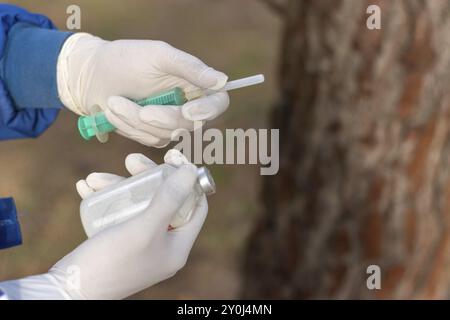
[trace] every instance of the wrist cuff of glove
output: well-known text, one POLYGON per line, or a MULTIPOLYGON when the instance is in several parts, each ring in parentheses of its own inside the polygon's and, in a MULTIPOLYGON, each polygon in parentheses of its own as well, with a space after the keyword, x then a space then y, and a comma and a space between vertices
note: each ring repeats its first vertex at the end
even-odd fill
POLYGON ((88 300, 81 291, 81 270, 76 266, 69 266, 66 271, 62 270, 57 266, 53 266, 48 273, 54 280, 58 285, 71 300, 88 300))
POLYGON ((83 106, 81 101, 83 84, 81 83, 84 71, 89 62, 92 55, 99 43, 104 41, 99 38, 87 33, 76 33, 69 37, 64 44, 60 52, 57 63, 57 83, 59 98, 66 107, 72 111, 80 115, 88 114, 83 106))

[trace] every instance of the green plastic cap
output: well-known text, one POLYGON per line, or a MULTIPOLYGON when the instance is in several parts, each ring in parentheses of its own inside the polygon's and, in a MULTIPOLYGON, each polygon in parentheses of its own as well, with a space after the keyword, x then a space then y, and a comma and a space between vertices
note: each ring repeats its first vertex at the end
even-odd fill
POLYGON ((86 140, 90 140, 92 137, 111 132, 116 129, 107 119, 103 112, 100 112, 93 115, 79 117, 78 122, 78 129, 81 136, 86 140))

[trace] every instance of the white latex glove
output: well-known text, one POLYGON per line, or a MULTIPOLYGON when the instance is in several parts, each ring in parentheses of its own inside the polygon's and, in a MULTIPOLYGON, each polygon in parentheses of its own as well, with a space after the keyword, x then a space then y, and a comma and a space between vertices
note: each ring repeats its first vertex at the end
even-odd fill
POLYGON ((137 100, 177 86, 187 91, 200 88, 217 90, 223 87, 228 79, 226 75, 209 67, 197 58, 160 41, 144 40, 128 40, 106 41, 85 33, 77 33, 67 39, 59 55, 57 69, 58 92, 64 105, 77 114, 88 114, 91 107, 97 104, 105 113, 107 118, 117 129, 117 133, 146 145, 159 147, 167 145, 177 129, 193 130, 193 121, 211 120, 225 111, 230 103, 227 92, 218 93, 188 102, 181 107, 175 106, 153 106, 141 107, 128 99, 137 100))
MULTIPOLYGON (((141 214, 103 231, 86 241, 70 254, 57 263, 50 271, 63 285, 71 277, 67 270, 72 270, 75 265, 80 271, 80 289, 75 289, 70 285, 65 285, 65 290, 74 298, 101 299, 119 299, 124 298, 172 276, 186 263, 189 253, 206 217, 208 208, 205 195, 199 202, 192 218, 186 225, 168 232, 168 224, 192 191, 197 178, 196 167, 191 164, 186 164, 187 160, 176 150, 170 150, 165 158, 166 162, 179 167, 161 186, 147 209, 141 214)), ((107 174, 92 174, 83 182, 77 182, 77 188, 83 197, 91 191, 98 190, 120 180, 120 177, 107 174), (89 190, 81 187, 85 183, 89 190)), ((139 154, 134 154, 127 157, 126 162, 126 167, 132 174, 136 174, 154 165, 152 161, 139 154)))
MULTIPOLYGON (((144 212, 122 223, 104 230, 87 240, 53 266, 47 274, 0 283, 0 287, 11 299, 122 299, 172 276, 185 265, 190 251, 207 215, 208 207, 205 195, 199 202, 190 221, 181 227, 168 231, 167 228, 177 211, 193 190, 197 177, 196 167, 189 163, 177 150, 170 150, 165 157, 165 162, 179 167, 161 186, 144 212)), ((95 173, 77 183, 77 189, 82 197, 124 178, 115 175, 95 173)), ((126 160, 126 167, 134 175, 156 165, 141 154, 130 154, 126 160)))
MULTIPOLYGON (((99 173, 95 172, 88 175, 85 179, 79 180, 76 184, 76 189, 82 199, 84 199, 93 193, 121 181, 125 179, 125 177, 109 173, 99 173)), ((125 160, 125 167, 130 174, 134 176, 153 167, 157 166, 157 164, 142 154, 138 153, 128 154, 125 160)), ((182 153, 175 149, 169 149, 164 156, 164 162, 173 166, 178 167, 189 164, 191 164, 182 153)))
POLYGON ((48 274, 43 274, 26 277, 24 278, 0 282, 0 300, 71 300, 71 298, 58 282, 55 277, 47 273, 48 274))

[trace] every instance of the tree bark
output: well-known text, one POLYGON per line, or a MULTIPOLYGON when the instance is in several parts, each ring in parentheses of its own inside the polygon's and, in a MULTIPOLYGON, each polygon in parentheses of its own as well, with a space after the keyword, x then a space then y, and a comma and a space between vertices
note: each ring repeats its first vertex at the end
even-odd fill
POLYGON ((263 210, 250 237, 244 267, 243 298, 450 298, 450 0, 387 0, 383 1, 339 0, 290 0, 286 5, 280 63, 280 98, 274 109, 271 128, 280 128, 280 170, 277 175, 264 177, 261 199, 263 210), (372 3, 381 7, 381 30, 369 30, 366 26, 367 8, 372 3), (373 264, 381 267, 381 290, 368 290, 366 283, 368 266, 373 264))

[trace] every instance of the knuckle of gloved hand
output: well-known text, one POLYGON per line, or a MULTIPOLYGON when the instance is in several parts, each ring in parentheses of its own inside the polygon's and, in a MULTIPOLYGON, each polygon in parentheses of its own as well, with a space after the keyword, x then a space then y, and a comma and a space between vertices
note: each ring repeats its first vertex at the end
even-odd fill
POLYGON ((153 146, 156 148, 163 148, 167 146, 171 141, 169 138, 165 139, 167 138, 160 138, 160 141, 156 144, 153 146))
POLYGON ((152 43, 154 46, 162 49, 168 49, 173 47, 168 43, 164 41, 160 40, 153 40, 152 43))
POLYGON ((230 101, 229 94, 226 92, 220 92, 221 105, 225 107, 225 108, 229 106, 230 101))
POLYGON ((178 271, 185 267, 187 263, 188 257, 187 255, 181 255, 178 260, 177 263, 177 265, 178 271))
POLYGON ((127 155, 125 159, 125 164, 132 165, 134 165, 135 163, 139 163, 138 164, 146 162, 149 159, 146 157, 141 153, 131 153, 127 155))
POLYGON ((169 269, 171 274, 172 273, 175 274, 183 268, 184 268, 187 262, 188 256, 183 254, 176 254, 172 255, 172 256, 169 269))
POLYGON ((152 53, 155 53, 157 58, 161 59, 160 62, 165 62, 167 58, 170 58, 173 54, 175 50, 174 51, 175 48, 168 43, 163 41, 158 40, 154 40, 151 45, 151 49, 152 53))
POLYGON ((136 139, 138 142, 146 146, 151 147, 155 147, 159 144, 160 144, 161 139, 153 136, 148 136, 150 137, 140 137, 136 139))

